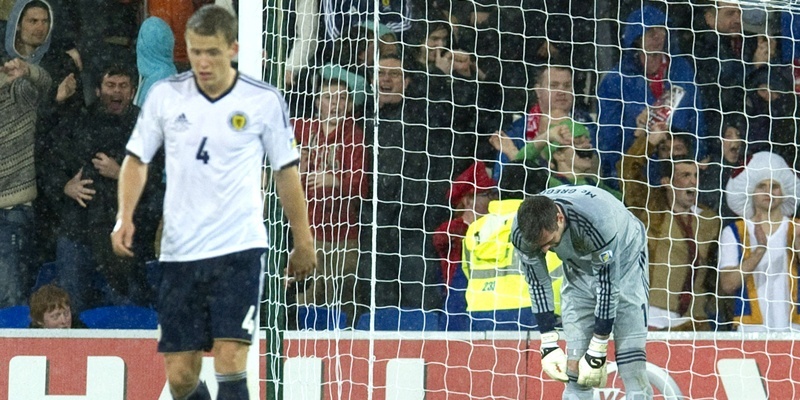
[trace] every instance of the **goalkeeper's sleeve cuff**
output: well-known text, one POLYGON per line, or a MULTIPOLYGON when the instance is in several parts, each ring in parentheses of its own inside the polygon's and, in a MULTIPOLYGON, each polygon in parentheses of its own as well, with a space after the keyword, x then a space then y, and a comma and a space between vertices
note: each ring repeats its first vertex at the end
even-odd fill
POLYGON ((536 313, 535 316, 538 327, 539 332, 549 332, 555 330, 557 320, 554 312, 543 312, 541 313, 536 313))
POLYGON ((594 336, 591 340, 586 353, 588 356, 597 358, 600 357, 606 357, 609 339, 600 339, 594 336))
POLYGON ((605 336, 610 335, 614 324, 614 318, 604 319, 596 317, 595 322, 594 334, 601 336, 605 336))

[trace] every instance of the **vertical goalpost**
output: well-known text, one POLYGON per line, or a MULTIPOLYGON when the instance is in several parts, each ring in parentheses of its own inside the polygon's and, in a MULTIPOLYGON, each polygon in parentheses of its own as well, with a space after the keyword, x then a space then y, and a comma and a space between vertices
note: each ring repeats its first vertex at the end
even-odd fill
MULTIPOLYGON (((239 1, 239 35, 238 40, 239 44, 238 67, 241 72, 254 77, 262 77, 263 21, 264 8, 260 1, 239 1)), ((260 336, 262 331, 260 320, 260 312, 256 316, 256 326, 260 328, 254 332, 254 340, 248 354, 247 368, 248 374, 248 386, 251 400, 264 399, 266 394, 260 392, 260 384, 261 368, 266 368, 268 362, 261 362, 260 336)), ((274 329, 267 328, 266 337, 268 347, 272 344, 278 331, 274 329)), ((268 255, 265 260, 266 278, 273 274, 272 266, 275 262, 270 262, 273 258, 268 255)), ((265 297, 276 292, 270 279, 265 279, 265 285, 264 289, 265 297)), ((272 298, 267 298, 266 306, 270 307, 276 304, 272 298)), ((270 240, 274 242, 275 238, 271 236, 270 240)), ((267 350, 267 355, 273 353, 267 350)), ((272 382, 268 377, 268 382, 272 382)))

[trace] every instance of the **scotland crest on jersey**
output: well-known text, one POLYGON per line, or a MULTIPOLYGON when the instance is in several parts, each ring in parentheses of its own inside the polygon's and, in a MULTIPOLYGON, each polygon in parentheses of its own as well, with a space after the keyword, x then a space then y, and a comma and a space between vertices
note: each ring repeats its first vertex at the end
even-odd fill
POLYGON ((230 115, 229 120, 229 126, 235 131, 239 132, 245 129, 248 123, 248 119, 247 115, 243 112, 239 111, 235 111, 230 115))

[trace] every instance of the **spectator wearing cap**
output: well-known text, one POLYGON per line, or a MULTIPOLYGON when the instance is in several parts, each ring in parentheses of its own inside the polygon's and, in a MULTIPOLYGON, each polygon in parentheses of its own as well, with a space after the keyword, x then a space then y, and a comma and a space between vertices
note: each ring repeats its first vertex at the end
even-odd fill
MULTIPOLYGON (((622 155, 630 149, 636 139, 635 131, 642 120, 651 125, 657 123, 650 116, 663 105, 672 109, 666 117, 662 114, 662 118, 668 123, 667 128, 676 131, 688 132, 700 137, 704 136, 705 126, 698 110, 703 108, 695 86, 695 74, 690 60, 678 54, 676 35, 668 28, 666 15, 653 6, 646 6, 628 15, 622 37, 622 56, 618 65, 601 80, 598 89, 598 121, 600 126, 597 146, 600 151, 602 175, 614 179, 613 185, 617 185, 618 172, 616 167, 622 155), (682 91, 683 95, 678 102, 674 99, 675 91, 682 91)), ((698 149, 702 154, 704 149, 702 144, 698 149)))
POLYGON ((570 121, 564 124, 569 127, 573 135, 573 142, 569 144, 551 143, 543 151, 543 157, 549 161, 550 176, 547 185, 547 189, 563 185, 587 185, 596 186, 605 190, 621 200, 622 196, 620 192, 599 179, 599 165, 598 152, 590 144, 588 130, 581 124, 570 121))
POLYGON ((462 253, 462 241, 469 225, 481 216, 487 214, 489 202, 495 198, 497 182, 488 176, 486 165, 478 160, 456 178, 447 194, 449 202, 455 211, 455 218, 441 224, 436 230, 433 236, 433 243, 440 259, 442 271, 442 281, 450 286, 461 261, 462 253))
POLYGON ((358 240, 360 232, 359 216, 362 198, 367 193, 367 179, 363 176, 366 162, 362 124, 353 117, 353 106, 364 102, 364 79, 337 66, 329 65, 322 69, 315 101, 316 116, 312 119, 294 119, 295 136, 300 147, 301 157, 299 169, 309 205, 308 209, 318 257, 314 285, 298 298, 299 303, 333 306, 342 304, 352 317, 355 307, 353 296, 358 257, 358 240))
POLYGON ((777 332, 800 331, 800 309, 797 305, 799 283, 798 258, 800 254, 800 220, 793 217, 796 213, 800 191, 800 181, 794 172, 779 155, 768 152, 755 153, 739 174, 730 179, 726 187, 728 205, 741 218, 724 228, 720 237, 719 264, 720 296, 734 296, 734 327, 743 332, 777 332))

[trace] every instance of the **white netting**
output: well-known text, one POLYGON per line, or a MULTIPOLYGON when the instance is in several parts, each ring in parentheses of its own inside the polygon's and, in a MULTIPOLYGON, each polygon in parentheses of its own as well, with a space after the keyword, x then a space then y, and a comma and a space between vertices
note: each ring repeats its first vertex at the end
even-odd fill
MULTIPOLYGON (((800 91, 800 11, 792 2, 620 1, 501 0, 497 1, 299 0, 265 2, 265 79, 284 91, 302 155, 300 167, 320 258, 316 279, 289 288, 284 301, 281 285, 272 280, 262 321, 288 330, 283 337, 267 327, 268 394, 282 378, 284 398, 552 398, 559 397, 562 386, 542 377, 534 318, 522 299, 509 300, 499 291, 519 286, 499 284, 499 271, 513 262, 502 259, 488 278, 465 237, 469 225, 488 212, 489 200, 518 198, 553 186, 579 183, 599 186, 617 195, 648 228, 651 282, 649 322, 654 333, 648 346, 648 377, 661 398, 796 398, 800 392, 800 371, 793 340, 800 320, 794 212, 769 212, 795 202, 797 187, 786 180, 797 169, 797 95, 800 91), (774 154, 766 166, 744 165, 752 155, 767 152, 774 154), (490 306, 465 293, 471 290, 495 293, 490 306), (764 332, 746 337, 728 332, 736 329, 764 332), (749 222, 737 223, 743 209, 749 222), (779 185, 758 185, 771 178, 779 185)), ((287 230, 273 201, 266 218, 276 251, 268 255, 273 278, 286 260, 287 230)), ((622 385, 618 378, 600 396, 614 396, 622 385)))

